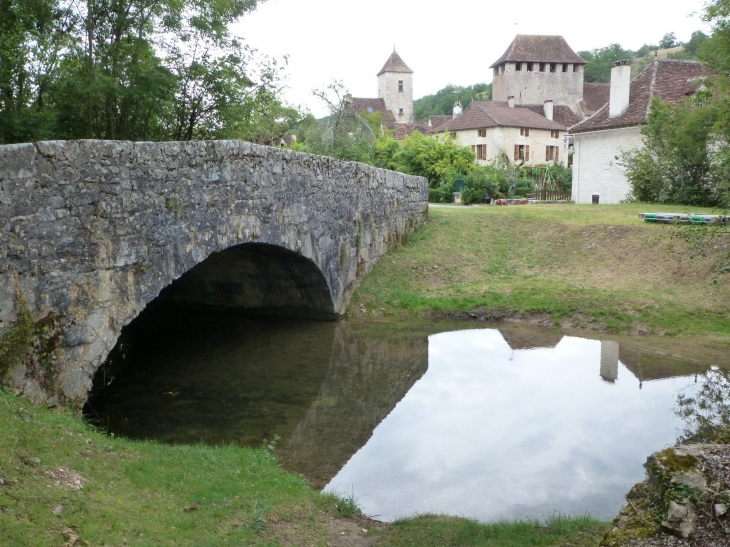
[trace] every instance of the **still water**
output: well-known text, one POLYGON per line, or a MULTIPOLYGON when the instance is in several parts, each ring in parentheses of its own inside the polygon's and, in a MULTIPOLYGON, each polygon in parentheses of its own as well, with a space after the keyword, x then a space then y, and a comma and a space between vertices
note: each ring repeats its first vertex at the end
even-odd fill
POLYGON ((628 489, 645 476, 642 465, 650 453, 674 443, 684 425, 676 415, 678 396, 692 397, 701 387, 709 363, 671 357, 629 342, 592 340, 543 330, 505 329, 454 330, 455 324, 413 323, 353 324, 268 319, 260 320, 177 314, 173 317, 143 319, 123 340, 98 378, 96 389, 85 413, 113 433, 133 438, 152 438, 165 442, 237 443, 258 446, 278 435, 276 454, 286 469, 303 474, 314 487, 355 495, 365 513, 383 520, 424 512, 458 514, 486 521, 504 518, 541 518, 556 511, 608 518, 616 514, 628 489))

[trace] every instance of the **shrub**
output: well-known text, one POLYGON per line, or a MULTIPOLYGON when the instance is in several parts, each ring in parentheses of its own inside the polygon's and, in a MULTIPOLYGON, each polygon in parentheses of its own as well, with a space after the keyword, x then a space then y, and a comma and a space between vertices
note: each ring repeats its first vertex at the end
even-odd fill
POLYGON ((507 186, 507 178, 504 171, 493 166, 492 165, 475 167, 465 178, 465 185, 461 195, 462 203, 467 204, 483 201, 486 192, 492 198, 497 198, 502 196, 501 187, 507 186))

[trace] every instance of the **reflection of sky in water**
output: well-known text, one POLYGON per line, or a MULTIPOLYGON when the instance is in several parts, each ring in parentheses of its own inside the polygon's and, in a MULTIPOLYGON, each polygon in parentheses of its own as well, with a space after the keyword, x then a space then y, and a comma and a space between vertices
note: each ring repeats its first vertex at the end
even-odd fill
POLYGON ((611 384, 600 379, 601 342, 565 336, 555 348, 512 351, 497 330, 473 330, 438 334, 429 338, 429 369, 384 421, 376 428, 371 439, 350 460, 325 489, 355 494, 364 512, 384 520, 424 512, 456 514, 486 520, 539 516, 556 511, 566 514, 588 513, 608 519, 617 513, 630 486, 644 478, 643 464, 649 454, 674 442, 680 423, 673 413, 677 392, 695 389, 693 376, 646 382, 640 390, 638 380, 619 362, 617 382, 611 384))

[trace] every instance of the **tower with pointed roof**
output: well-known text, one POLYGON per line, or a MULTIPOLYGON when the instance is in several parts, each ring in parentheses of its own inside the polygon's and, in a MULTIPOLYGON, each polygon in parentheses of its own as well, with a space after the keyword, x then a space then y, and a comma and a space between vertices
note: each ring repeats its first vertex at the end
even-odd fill
POLYGON ((378 83, 378 98, 383 98, 387 110, 392 112, 397 123, 413 123, 413 73, 394 49, 392 53, 381 70, 377 75, 378 83))
POLYGON ((581 106, 584 90, 584 67, 587 62, 573 51, 564 38, 558 35, 517 35, 502 56, 489 67, 493 69, 493 101, 506 101, 513 96, 515 105, 542 104, 546 100, 551 100, 557 105, 566 105, 578 115, 584 114, 581 106))

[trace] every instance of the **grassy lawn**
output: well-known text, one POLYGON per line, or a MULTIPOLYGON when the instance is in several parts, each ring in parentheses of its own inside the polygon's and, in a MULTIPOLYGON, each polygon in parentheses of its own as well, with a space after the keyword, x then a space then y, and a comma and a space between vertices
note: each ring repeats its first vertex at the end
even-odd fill
MULTIPOLYGON (((416 315, 421 314, 455 314, 476 310, 498 310, 511 316, 545 314, 556 324, 610 331, 677 335, 704 334, 730 342, 730 275, 714 273, 712 258, 692 257, 685 241, 671 237, 673 226, 644 224, 637 216, 640 211, 691 212, 685 207, 638 205, 592 206, 548 204, 542 205, 431 208, 428 221, 418 229, 407 245, 386 255, 364 280, 351 301, 352 314, 416 315)), ((730 236, 714 258, 730 250, 730 236)), ((695 207, 690 211, 711 212, 695 207)))
POLYGON ((282 471, 269 450, 238 447, 172 446, 107 437, 68 413, 37 407, 0 389, 0 544, 9 547, 59 547, 67 540, 79 539, 69 545, 118 546, 218 546, 235 545, 360 546, 371 545, 404 546, 595 546, 606 525, 589 518, 552 518, 545 527, 535 523, 501 523, 486 525, 459 518, 425 516, 388 525, 372 522, 358 515, 351 500, 320 494, 309 487, 303 478, 282 471))

